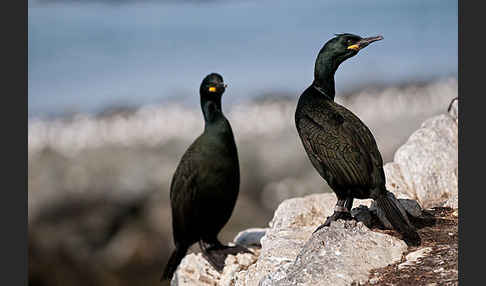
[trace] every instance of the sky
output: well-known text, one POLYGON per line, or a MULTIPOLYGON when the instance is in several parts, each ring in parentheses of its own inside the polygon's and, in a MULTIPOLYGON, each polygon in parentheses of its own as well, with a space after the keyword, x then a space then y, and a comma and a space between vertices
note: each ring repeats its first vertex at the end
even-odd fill
POLYGON ((73 0, 41 1, 29 1, 28 16, 28 90, 29 116, 37 116, 75 111, 82 112, 98 112, 111 105, 141 105, 174 100, 194 103, 202 78, 213 71, 222 74, 228 85, 226 103, 240 102, 268 92, 299 95, 312 81, 315 58, 322 45, 336 33, 350 32, 363 36, 384 35, 384 40, 371 45, 343 64, 335 75, 337 92, 372 83, 392 84, 407 81, 423 81, 457 74, 458 17, 457 1, 436 0, 304 1, 162 1, 134 1, 94 0, 81 2, 73 0))

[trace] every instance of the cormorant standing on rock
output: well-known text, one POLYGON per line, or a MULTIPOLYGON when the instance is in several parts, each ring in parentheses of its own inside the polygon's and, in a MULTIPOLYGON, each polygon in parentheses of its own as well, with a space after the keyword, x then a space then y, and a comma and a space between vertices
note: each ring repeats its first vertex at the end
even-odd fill
POLYGON ((218 240, 217 235, 230 218, 238 196, 240 179, 238 155, 231 126, 221 110, 221 99, 226 87, 220 74, 212 73, 205 77, 200 86, 200 100, 205 123, 204 131, 190 146, 183 155, 172 179, 170 190, 172 217, 173 236, 176 248, 172 254, 162 276, 161 280, 167 280, 171 279, 175 271, 191 245, 198 241, 204 255, 214 268, 221 272, 224 266, 224 261, 227 254, 241 252, 249 252, 246 248, 239 246, 230 247, 222 245, 218 240))
POLYGON ((339 65, 347 59, 356 55, 359 50, 378 40, 383 40, 382 36, 364 38, 351 34, 339 34, 326 43, 320 51, 315 62, 314 81, 303 93, 299 99, 295 114, 295 121, 298 132, 304 147, 312 164, 336 194, 338 200, 333 214, 317 230, 338 219, 352 219, 350 212, 354 198, 363 199, 371 198, 375 200, 395 229, 400 232, 407 243, 413 245, 420 244, 420 237, 407 218, 403 216, 395 202, 387 196, 382 158, 374 138, 370 130, 357 116, 347 109, 334 101, 335 94, 334 75, 339 65))

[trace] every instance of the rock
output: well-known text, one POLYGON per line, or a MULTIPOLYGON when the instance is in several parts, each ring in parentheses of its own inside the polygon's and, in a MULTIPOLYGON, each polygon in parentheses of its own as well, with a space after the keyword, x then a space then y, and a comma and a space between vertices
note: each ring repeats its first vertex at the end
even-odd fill
POLYGON ((283 201, 276 210, 273 218, 269 224, 271 231, 277 229, 299 228, 312 225, 317 226, 323 223, 326 217, 331 215, 337 200, 334 193, 326 193, 322 194, 315 194, 300 198, 294 198, 283 201))
POLYGON ((244 285, 257 285, 264 276, 274 271, 280 267, 288 267, 293 262, 295 258, 316 227, 307 227, 301 229, 285 230, 269 232, 262 238, 262 247, 260 254, 256 263, 250 266, 247 271, 238 273, 235 285, 243 286, 244 285))
MULTIPOLYGON (((349 285, 345 283, 366 281, 370 269, 382 267, 400 260, 402 254, 407 248, 405 242, 391 236, 370 230, 365 224, 371 225, 376 216, 367 207, 372 204, 372 200, 356 200, 360 205, 352 210, 352 215, 362 222, 340 220, 332 223, 330 227, 322 229, 313 235, 314 230, 323 223, 326 217, 332 214, 337 197, 332 193, 324 193, 286 200, 279 205, 267 229, 256 228, 242 231, 234 239, 235 243, 246 245, 261 245, 258 257, 250 256, 255 263, 242 263, 240 256, 228 256, 223 274, 217 273, 200 254, 189 254, 178 269, 172 285, 214 285, 234 285, 279 285, 292 285, 302 280, 311 285, 320 285, 318 281, 327 281, 325 285, 349 285), (339 275, 334 275, 335 271, 325 272, 323 266, 327 269, 339 269, 339 275), (358 261, 368 261, 362 264, 358 261)), ((417 203, 407 200, 400 200, 412 213, 417 214, 417 203)), ((393 194, 389 193, 390 197, 394 198, 393 194)), ((379 211, 374 207, 374 213, 379 211)))
MULTIPOLYGON (((313 251, 308 247, 317 247, 319 239, 333 242, 323 246, 322 250, 334 254, 333 264, 329 264, 325 267, 334 267, 342 253, 343 257, 356 257, 350 254, 354 248, 343 249, 351 245, 354 238, 363 242, 361 252, 355 252, 363 259, 374 261, 372 257, 378 257, 385 265, 394 261, 396 252, 399 261, 402 252, 406 249, 405 243, 391 236, 374 232, 361 223, 353 221, 348 222, 338 221, 329 228, 325 228, 316 233, 320 235, 317 239, 312 234, 317 227, 322 224, 326 217, 332 214, 336 200, 336 195, 329 193, 309 195, 305 197, 286 200, 280 204, 276 211, 265 236, 261 240, 262 247, 257 262, 249 267, 247 271, 243 271, 237 274, 236 285, 269 285, 276 281, 283 281, 289 277, 287 272, 296 267, 296 258, 300 256, 306 263, 313 263, 317 266, 327 263, 322 261, 320 256, 316 256, 305 260, 305 256, 313 251), (383 258, 379 249, 391 256, 383 258), (387 248, 383 249, 381 243, 387 244, 387 248), (389 241, 393 241, 392 246, 388 245, 389 241), (329 232, 331 228, 334 232, 329 232), (314 244, 309 242, 314 240, 314 244)), ((371 200, 356 200, 363 205, 353 210, 364 212, 368 209, 365 205, 371 205, 371 200)))
POLYGON ((459 193, 456 192, 452 193, 448 200, 447 200, 443 206, 446 207, 450 207, 454 209, 457 209, 458 207, 458 194, 459 193))
POLYGON ((458 217, 458 209, 457 209, 451 214, 455 217, 458 217))
POLYGON ((266 234, 267 230, 267 228, 251 228, 242 231, 238 233, 236 237, 234 239, 234 243, 237 244, 248 247, 252 246, 256 246, 261 247, 261 238, 266 234))
MULTIPOLYGON (((247 257, 245 262, 241 262, 239 256, 229 256, 224 271, 220 274, 211 269, 206 261, 200 255, 192 254, 185 258, 177 272, 177 280, 171 285, 351 285, 368 281, 371 270, 399 262, 408 246, 402 240, 380 232, 370 230, 366 225, 371 225, 376 215, 386 227, 392 228, 382 211, 370 200, 354 200, 360 206, 351 210, 352 214, 360 222, 339 220, 313 234, 316 228, 332 213, 337 199, 334 193, 322 193, 284 200, 276 210, 268 229, 247 230, 240 233, 234 241, 242 244, 255 245, 260 241, 261 248, 258 256, 247 257)), ((388 196, 397 201, 403 216, 421 217, 422 209, 449 204, 457 208, 457 101, 451 105, 450 113, 440 115, 425 121, 422 125, 395 154, 394 161, 385 165, 384 169, 387 181, 388 196)), ((432 250, 426 247, 407 255, 405 263, 400 264, 402 268, 417 262, 419 258, 427 255, 432 250)), ((376 276, 371 282, 381 284, 380 279, 376 276)))
POLYGON ((250 248, 253 254, 245 253, 235 255, 228 255, 225 261, 225 266, 222 273, 217 272, 202 255, 201 253, 194 253, 186 255, 177 269, 171 282, 172 286, 179 285, 234 285, 238 276, 235 274, 245 272, 249 266, 255 263, 259 255, 260 250, 258 249, 261 245, 260 240, 267 233, 267 228, 251 228, 238 233, 234 239, 234 243, 250 248))
POLYGON ((378 283, 380 279, 378 277, 374 277, 370 279, 369 282, 369 283, 373 285, 378 283))
POLYGON ((386 180, 386 186, 387 190, 395 194, 396 198, 416 199, 414 193, 410 191, 412 189, 407 184, 407 183, 402 175, 399 164, 394 162, 389 163, 385 164, 384 169, 386 180))
POLYGON ((426 247, 413 252, 412 252, 407 255, 406 256, 406 261, 398 265, 399 270, 400 269, 403 269, 404 267, 412 265, 416 263, 417 263, 418 259, 423 257, 430 253, 432 250, 432 248, 430 247, 426 247))
MULTIPOLYGON (((313 231, 325 221, 326 217, 332 214, 337 199, 333 193, 323 193, 310 195, 300 198, 289 199, 282 202, 276 210, 273 218, 269 224, 270 227, 261 241, 262 247, 260 251, 260 255, 256 263, 250 266, 247 271, 243 271, 237 274, 236 285, 257 285, 264 276, 273 272, 278 268, 283 267, 288 267, 295 259, 306 242, 311 236, 313 231)), ((372 200, 357 200, 357 202, 366 205, 370 205, 372 200)))
POLYGON ((382 267, 400 260, 403 252, 408 248, 403 241, 388 235, 371 231, 360 222, 339 220, 332 223, 330 227, 321 229, 306 242, 293 263, 286 267, 282 267, 268 275, 261 281, 260 285, 349 285, 354 282, 362 283, 368 280, 369 271, 374 268, 382 267))
POLYGON ((218 285, 225 286, 234 285, 235 281, 236 273, 246 270, 251 264, 255 263, 258 255, 258 250, 253 250, 255 254, 246 253, 234 255, 228 255, 225 261, 225 266, 221 274, 213 268, 202 255, 201 253, 186 255, 177 269, 171 282, 171 286, 193 285, 196 286, 218 285))
POLYGON ((449 206, 457 209, 458 179, 458 101, 454 101, 448 114, 443 114, 426 120, 417 131, 412 134, 406 143, 397 150, 394 156, 394 162, 386 164, 384 168, 387 179, 387 188, 401 198, 416 199, 423 209, 438 206, 449 206))
POLYGON ((406 260, 410 262, 415 262, 420 258, 426 255, 432 251, 432 248, 428 247, 426 247, 410 253, 406 255, 406 260))

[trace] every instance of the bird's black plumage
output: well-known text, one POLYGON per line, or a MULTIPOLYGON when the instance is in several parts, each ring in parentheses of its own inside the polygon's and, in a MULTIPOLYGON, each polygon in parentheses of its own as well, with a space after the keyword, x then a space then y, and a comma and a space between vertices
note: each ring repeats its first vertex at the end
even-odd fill
POLYGON ((170 196, 172 215, 173 236, 176 248, 170 258, 161 280, 171 279, 177 267, 191 245, 199 241, 204 255, 217 270, 223 270, 225 254, 241 251, 248 251, 240 247, 230 247, 222 245, 218 240, 217 235, 230 218, 236 202, 239 190, 240 176, 237 149, 230 124, 224 115, 221 108, 221 98, 226 86, 221 75, 213 73, 205 77, 200 87, 200 98, 205 124, 204 131, 190 146, 182 157, 172 179, 170 190, 170 196))
POLYGON ((395 228, 403 235, 406 241, 412 244, 420 243, 420 239, 417 233, 406 217, 402 216, 399 210, 400 206, 386 195, 385 180, 382 158, 373 135, 367 126, 352 112, 334 101, 335 92, 334 75, 340 64, 347 59, 357 54, 360 49, 377 40, 382 40, 381 36, 368 38, 364 38, 351 34, 339 34, 325 44, 319 53, 315 64, 314 81, 303 93, 299 99, 295 115, 295 121, 298 132, 304 147, 312 164, 336 194, 338 200, 334 214, 319 228, 329 225, 331 221, 341 218, 350 219, 350 212, 354 198, 363 199, 371 198, 377 201, 379 207, 383 209, 387 217, 395 228))

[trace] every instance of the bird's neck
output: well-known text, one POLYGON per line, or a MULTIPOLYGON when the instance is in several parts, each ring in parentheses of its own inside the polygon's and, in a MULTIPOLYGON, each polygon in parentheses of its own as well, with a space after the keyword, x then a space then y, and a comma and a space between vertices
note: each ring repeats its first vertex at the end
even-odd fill
POLYGON ((332 100, 334 100, 335 94, 335 87, 334 76, 339 64, 334 63, 333 59, 328 56, 324 53, 320 53, 316 59, 314 75, 314 80, 312 84, 316 89, 322 93, 327 97, 332 100))
POLYGON ((220 119, 224 118, 224 116, 222 112, 221 103, 221 97, 215 96, 211 96, 211 98, 207 98, 206 96, 202 95, 201 98, 201 106, 204 117, 206 127, 211 124, 220 119))

